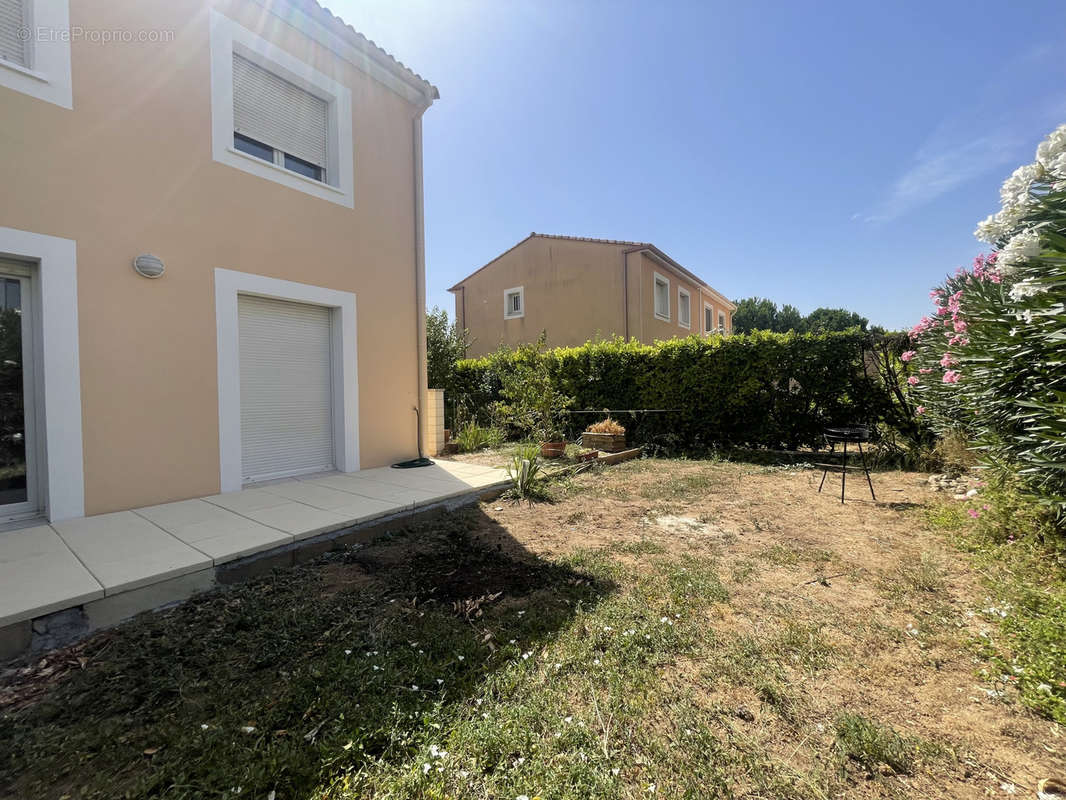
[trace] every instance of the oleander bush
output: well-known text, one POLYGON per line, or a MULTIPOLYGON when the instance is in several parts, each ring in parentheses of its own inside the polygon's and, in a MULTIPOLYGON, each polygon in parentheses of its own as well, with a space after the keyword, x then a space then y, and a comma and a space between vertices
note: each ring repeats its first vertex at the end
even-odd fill
MULTIPOLYGON (((573 399, 573 410, 607 409, 628 411, 616 415, 634 440, 668 454, 698 454, 729 447, 795 448, 821 445, 825 427, 855 423, 880 424, 901 416, 878 372, 870 367, 872 334, 854 331, 818 334, 778 334, 763 332, 726 337, 676 339, 648 345, 618 339, 549 350, 531 346, 458 362, 445 388, 465 408, 486 413, 500 409, 501 392, 514 394, 515 374, 535 374, 561 396, 573 399)), ((565 434, 575 438, 589 420, 588 415, 568 414, 564 421, 565 434)), ((526 425, 520 419, 517 434, 526 425)))
POLYGON ((1002 209, 978 225, 976 235, 996 248, 992 254, 977 257, 971 269, 961 269, 930 293, 935 309, 912 330, 913 346, 902 356, 910 367, 909 383, 916 410, 941 436, 965 438, 982 461, 1006 478, 1016 479, 1021 489, 1061 523, 1066 522, 1066 125, 1059 127, 1038 148, 1035 162, 1015 170, 1001 190, 1002 209))

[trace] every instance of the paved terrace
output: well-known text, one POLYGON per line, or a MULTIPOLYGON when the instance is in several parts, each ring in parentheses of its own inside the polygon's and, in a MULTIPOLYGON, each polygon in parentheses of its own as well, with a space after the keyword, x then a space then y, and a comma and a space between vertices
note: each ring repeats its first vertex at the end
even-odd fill
POLYGON ((507 478, 501 469, 438 460, 430 467, 402 470, 385 467, 348 474, 329 473, 263 484, 236 492, 84 518, 0 533, 0 659, 28 648, 31 636, 50 637, 54 645, 92 629, 108 626, 143 610, 184 599, 192 594, 255 572, 300 560, 300 552, 313 555, 335 546, 348 531, 357 539, 378 528, 376 521, 403 520, 420 511, 449 502, 457 504, 502 487, 507 478))

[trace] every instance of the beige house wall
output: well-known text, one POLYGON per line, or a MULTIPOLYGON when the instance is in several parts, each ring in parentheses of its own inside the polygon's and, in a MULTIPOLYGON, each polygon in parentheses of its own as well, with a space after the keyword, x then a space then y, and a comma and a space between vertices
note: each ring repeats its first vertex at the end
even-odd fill
POLYGON ((547 344, 552 347, 579 345, 597 336, 607 338, 619 333, 624 321, 622 309, 622 254, 625 247, 578 241, 558 240, 536 237, 525 241, 495 260, 490 266, 464 281, 461 289, 456 292, 456 318, 473 336, 468 356, 475 357, 492 352, 502 344, 510 347, 536 341, 542 331, 547 331, 547 344), (505 291, 523 286, 525 307, 524 317, 515 319, 504 319, 505 291))
POLYGON ((726 312, 731 330, 731 311, 720 298, 638 247, 613 243, 535 236, 521 242, 454 288, 457 322, 469 331, 472 341, 467 355, 474 358, 492 352, 502 344, 510 348, 536 340, 542 331, 546 331, 548 346, 575 346, 595 338, 629 337, 649 344, 657 340, 704 334, 703 302, 713 305, 716 334, 719 309, 726 312), (659 320, 654 314, 654 277, 657 272, 670 281, 670 321, 659 320), (506 291, 520 287, 524 290, 525 313, 521 319, 504 319, 504 299, 506 291), (688 290, 691 304, 690 328, 678 324, 678 287, 688 290))
POLYGON ((413 128, 417 107, 252 2, 218 0, 216 9, 351 89, 354 142, 354 210, 213 161, 208 1, 70 0, 70 25, 102 30, 173 30, 175 40, 165 43, 72 43, 73 111, 0 87, 4 142, 0 170, 0 226, 76 240, 86 514, 91 514, 211 494, 220 486, 219 424, 214 269, 224 268, 356 293, 357 300, 359 443, 362 468, 378 466, 415 454, 418 355, 415 246, 413 128), (132 271, 131 259, 149 251, 167 263, 164 277, 148 281, 132 271))

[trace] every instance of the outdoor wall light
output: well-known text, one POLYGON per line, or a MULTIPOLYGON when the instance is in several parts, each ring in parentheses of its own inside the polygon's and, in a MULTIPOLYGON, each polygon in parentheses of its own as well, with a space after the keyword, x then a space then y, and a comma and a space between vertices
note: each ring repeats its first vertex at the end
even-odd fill
POLYGON ((133 268, 141 276, 152 279, 160 277, 164 272, 165 266, 162 260, 155 255, 147 254, 143 254, 136 257, 133 261, 133 268))

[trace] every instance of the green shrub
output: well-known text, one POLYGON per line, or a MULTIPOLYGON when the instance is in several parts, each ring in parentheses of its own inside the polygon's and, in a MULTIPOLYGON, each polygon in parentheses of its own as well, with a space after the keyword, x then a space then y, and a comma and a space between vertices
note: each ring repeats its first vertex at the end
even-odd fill
POLYGON ((978 225, 977 237, 993 245, 997 252, 976 258, 972 270, 960 269, 931 292, 937 310, 914 327, 913 392, 919 409, 941 434, 955 433, 974 443, 982 460, 1002 474, 1016 476, 1023 491, 1056 514, 1061 524, 1066 524, 1066 367, 1063 357, 1066 320, 1066 124, 1052 133, 1038 148, 1035 163, 1021 167, 1002 185, 1002 209, 978 225))
MULTIPOLYGON (((792 448, 821 445, 824 428, 834 425, 882 422, 895 413, 881 377, 866 365, 871 335, 856 331, 807 335, 762 333, 722 337, 676 339, 649 345, 617 339, 568 348, 503 350, 483 358, 460 361, 446 390, 468 409, 491 410, 513 383, 513 376, 536 369, 537 386, 549 385, 578 409, 666 409, 664 413, 620 414, 620 420, 633 440, 666 453, 703 454, 722 447, 792 448)), ((568 415, 564 421, 565 434, 575 437, 590 419, 584 415, 568 415)))
POLYGON ((836 722, 836 749, 841 756, 857 762, 873 773, 883 764, 900 774, 910 774, 914 771, 918 752, 918 740, 903 737, 890 727, 882 725, 861 715, 845 713, 836 722))
POLYGON ((541 471, 540 458, 540 447, 536 444, 526 444, 518 447, 507 470, 512 485, 507 492, 508 497, 516 500, 523 499, 527 500, 546 499, 545 478, 541 471))
POLYGON ((472 452, 486 448, 497 448, 503 443, 505 436, 502 430, 495 427, 484 427, 470 421, 456 434, 455 441, 461 452, 472 452))

